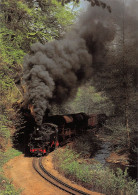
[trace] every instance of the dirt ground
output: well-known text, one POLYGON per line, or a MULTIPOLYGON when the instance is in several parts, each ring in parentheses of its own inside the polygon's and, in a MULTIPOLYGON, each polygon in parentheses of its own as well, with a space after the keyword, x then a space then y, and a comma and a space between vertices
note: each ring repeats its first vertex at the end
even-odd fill
MULTIPOLYGON (((69 194, 59 189, 46 181, 33 169, 32 164, 32 158, 24 157, 24 155, 19 155, 21 156, 15 157, 16 158, 10 160, 9 162, 4 165, 4 170, 5 174, 12 182, 17 189, 21 188, 20 189, 22 190, 21 195, 65 195, 69 194)), ((43 163, 46 168, 55 176, 57 177, 64 182, 69 184, 76 188, 77 188, 86 192, 92 195, 102 195, 102 194, 95 192, 93 192, 89 191, 82 187, 75 184, 69 180, 60 175, 56 170, 54 170, 52 162, 52 153, 43 159, 43 163)))
POLYGON ((129 165, 129 159, 128 154, 124 154, 120 155, 114 152, 112 152, 111 151, 110 156, 105 160, 110 163, 116 163, 114 164, 118 163, 125 166, 128 165, 129 165))

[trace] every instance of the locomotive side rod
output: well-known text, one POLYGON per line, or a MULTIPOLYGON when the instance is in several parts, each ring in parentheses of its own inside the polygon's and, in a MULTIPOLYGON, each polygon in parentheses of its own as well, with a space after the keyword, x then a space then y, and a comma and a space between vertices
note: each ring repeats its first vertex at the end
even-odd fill
POLYGON ((63 190, 68 193, 74 195, 91 195, 87 193, 86 193, 71 186, 63 182, 52 175, 43 167, 42 162, 42 158, 34 158, 33 161, 33 166, 34 168, 41 176, 42 177, 53 185, 57 187, 62 190, 63 190), (39 168, 37 168, 36 164, 36 160, 37 161, 39 168), (41 168, 41 172, 40 170, 41 168))

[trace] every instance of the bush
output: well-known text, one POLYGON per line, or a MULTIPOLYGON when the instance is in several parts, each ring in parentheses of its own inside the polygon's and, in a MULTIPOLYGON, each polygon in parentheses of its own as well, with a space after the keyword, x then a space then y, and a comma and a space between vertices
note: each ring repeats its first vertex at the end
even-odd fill
POLYGON ((74 140, 74 142, 73 147, 76 152, 79 153, 84 156, 89 155, 90 155, 91 147, 92 144, 90 135, 83 135, 83 137, 80 137, 74 140))
POLYGON ((136 181, 129 178, 127 172, 127 168, 124 173, 121 169, 118 169, 116 173, 108 168, 107 167, 103 167, 101 164, 97 163, 94 164, 80 163, 79 158, 80 160, 80 155, 73 151, 72 149, 66 148, 63 153, 63 149, 58 150, 54 152, 53 162, 57 163, 54 163, 55 167, 56 168, 61 172, 65 174, 65 176, 70 177, 76 181, 77 182, 82 184, 83 186, 88 187, 93 190, 98 191, 107 195, 123 195, 121 194, 130 195, 135 195, 136 193, 137 185, 136 181))
POLYGON ((1 183, 0 188, 1 192, 0 190, 0 195, 19 195, 21 191, 22 190, 18 190, 18 191, 14 189, 14 187, 9 180, 7 180, 2 174, 0 177, 0 185, 1 183))

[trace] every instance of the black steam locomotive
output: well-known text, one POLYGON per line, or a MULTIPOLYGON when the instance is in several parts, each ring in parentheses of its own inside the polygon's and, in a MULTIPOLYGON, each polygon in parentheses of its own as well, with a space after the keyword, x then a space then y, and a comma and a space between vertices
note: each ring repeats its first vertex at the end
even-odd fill
POLYGON ((102 126, 105 122, 107 118, 105 114, 93 115, 95 114, 88 115, 84 113, 76 113, 78 114, 60 115, 48 116, 44 118, 43 123, 40 127, 36 127, 34 131, 30 136, 29 145, 31 154, 37 156, 44 155, 48 153, 53 150, 60 145, 64 145, 65 144, 71 139, 75 136, 84 133, 88 128, 92 128, 98 126, 102 126))
POLYGON ((59 145, 58 140, 58 126, 54 124, 50 123, 44 123, 40 126, 42 127, 36 127, 34 131, 30 136, 29 144, 30 150, 31 153, 37 156, 48 153, 53 149, 55 149, 55 147, 59 145))

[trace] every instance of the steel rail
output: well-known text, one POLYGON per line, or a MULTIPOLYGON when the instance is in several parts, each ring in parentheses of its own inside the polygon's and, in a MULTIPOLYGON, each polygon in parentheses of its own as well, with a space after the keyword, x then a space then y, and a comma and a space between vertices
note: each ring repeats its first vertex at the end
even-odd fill
MULTIPOLYGON (((70 194, 75 195, 75 194, 63 188, 51 181, 49 180, 51 179, 49 179, 40 172, 36 166, 36 159, 39 160, 39 158, 34 158, 32 163, 33 165, 33 167, 40 176, 53 185, 62 190, 70 194)), ((41 170, 42 170, 42 169, 41 168, 41 170)), ((43 172, 44 172, 44 171, 43 170, 43 172)))
POLYGON ((63 182, 52 175, 43 167, 42 162, 42 158, 39 159, 39 164, 42 170, 50 177, 54 180, 63 185, 64 186, 65 186, 70 189, 76 192, 81 194, 82 195, 91 195, 87 193, 86 193, 71 186, 63 182))
POLYGON ((43 166, 42 161, 42 157, 40 158, 34 158, 33 161, 33 166, 34 168, 40 176, 44 178, 45 180, 49 182, 53 185, 66 192, 73 195, 77 195, 75 194, 78 193, 82 195, 91 195, 87 193, 86 193, 71 186, 63 182, 55 177, 46 170, 43 166), (41 172, 38 170, 38 169, 35 164, 36 164, 36 159, 37 159, 39 164, 39 168, 41 171, 41 172), (45 176, 41 173, 42 171, 44 173, 45 173, 45 174, 46 176, 45 176), (58 183, 59 184, 55 184, 54 181, 55 181, 58 183), (62 185, 64 187, 62 187, 58 185, 62 185), (45 177, 47 176, 51 179, 46 178, 48 177, 45 177), (49 180, 52 179, 53 180, 55 180, 53 181, 49 180), (68 189, 63 188, 65 187, 68 189), (72 190, 74 192, 71 192, 72 190), (71 191, 69 191, 70 189, 71 191))

